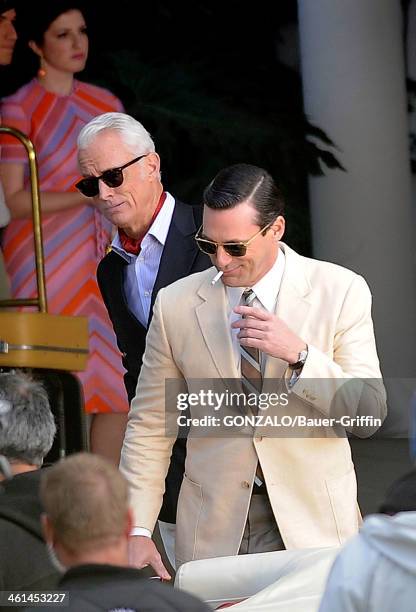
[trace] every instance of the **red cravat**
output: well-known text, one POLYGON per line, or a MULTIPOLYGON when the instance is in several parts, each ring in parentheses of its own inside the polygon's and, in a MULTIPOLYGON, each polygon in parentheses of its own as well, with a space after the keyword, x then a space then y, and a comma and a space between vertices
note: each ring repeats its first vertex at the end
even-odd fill
POLYGON ((139 255, 141 248, 141 243, 148 230, 152 225, 161 209, 166 199, 166 192, 162 192, 160 199, 152 217, 149 225, 146 231, 138 238, 132 238, 127 235, 123 229, 119 228, 118 231, 120 241, 122 246, 125 251, 135 255, 139 255))

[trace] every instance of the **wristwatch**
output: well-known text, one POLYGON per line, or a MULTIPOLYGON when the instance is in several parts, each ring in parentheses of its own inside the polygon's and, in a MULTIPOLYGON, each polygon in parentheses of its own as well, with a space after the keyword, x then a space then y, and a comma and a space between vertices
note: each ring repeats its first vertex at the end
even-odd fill
POLYGON ((308 347, 305 348, 307 349, 302 350, 298 355, 298 361, 292 364, 289 364, 289 367, 294 370, 296 370, 301 369, 304 365, 306 361, 308 354, 308 347))

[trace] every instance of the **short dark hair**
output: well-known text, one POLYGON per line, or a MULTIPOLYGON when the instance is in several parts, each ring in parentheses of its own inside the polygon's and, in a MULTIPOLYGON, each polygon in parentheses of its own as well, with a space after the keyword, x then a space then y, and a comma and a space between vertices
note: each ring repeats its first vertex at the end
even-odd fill
POLYGON ((257 213, 257 223, 261 228, 272 222, 279 216, 284 214, 284 201, 283 196, 270 174, 265 169, 249 164, 236 164, 220 171, 204 191, 203 196, 203 204, 209 208, 220 210, 233 208, 247 200, 251 201, 257 213))
POLYGON ((5 456, 10 461, 20 461, 32 465, 41 466, 44 458, 51 448, 56 431, 56 426, 50 409, 48 397, 43 385, 22 372, 15 371, 0 374, 0 454, 5 456))
POLYGON ((379 508, 379 512, 384 514, 393 515, 400 512, 411 511, 416 511, 416 470, 412 468, 412 470, 399 478, 393 482, 387 491, 385 499, 379 508))
POLYGON ((17 0, 0 0, 0 15, 11 9, 15 9, 17 4, 17 0))

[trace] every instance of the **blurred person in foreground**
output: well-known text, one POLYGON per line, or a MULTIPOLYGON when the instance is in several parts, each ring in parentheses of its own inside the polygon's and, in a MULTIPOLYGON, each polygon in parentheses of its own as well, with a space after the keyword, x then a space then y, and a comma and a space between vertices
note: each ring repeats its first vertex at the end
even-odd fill
MULTIPOLYGON (((8 66, 11 62, 14 49, 17 38, 15 26, 16 13, 15 8, 16 0, 0 0, 0 66, 8 66)), ((0 300, 9 297, 9 285, 6 272, 4 266, 3 257, 0 245, 0 300)), ((3 190, 0 182, 0 243, 3 228, 10 222, 10 213, 6 205, 3 190)))
MULTIPOLYGON (((41 3, 19 3, 19 39, 30 48, 27 52, 37 65, 37 72, 33 79, 1 102, 2 124, 19 129, 32 140, 37 154, 41 199, 46 282, 49 313, 55 314, 87 316, 89 321, 90 351, 86 371, 76 374, 82 385, 86 412, 97 416, 92 418, 92 451, 96 450, 100 436, 100 418, 101 414, 126 412, 128 408, 123 387, 123 374, 113 330, 96 282, 96 268, 111 239, 111 225, 75 187, 79 174, 77 163, 76 142, 81 128, 93 117, 107 111, 123 111, 122 103, 110 91, 74 78, 86 66, 89 48, 89 41, 83 3, 78 0, 42 0, 41 3)), ((0 138, 1 154, 1 178, 11 219, 3 235, 3 252, 13 298, 34 297, 36 293, 36 275, 34 259, 31 196, 27 155, 23 146, 14 138, 3 134, 0 138)), ((111 445, 107 440, 98 450, 111 456, 111 445)), ((114 438, 118 434, 113 424, 114 438)))
POLYGON ((40 519, 42 508, 39 498, 39 485, 43 461, 52 446, 56 428, 46 392, 40 383, 34 381, 22 372, 13 371, 0 374, 0 591, 9 590, 53 589, 57 581, 57 573, 49 559, 43 538, 40 519))
POLYGON ((16 0, 0 0, 0 66, 6 66, 11 63, 14 49, 17 38, 17 35, 15 27, 16 13, 15 8, 16 4, 16 0))
POLYGON ((335 560, 329 576, 320 607, 318 612, 390 612, 395 609, 401 612, 411 612, 415 611, 416 591, 416 471, 412 470, 392 484, 378 514, 370 515, 366 517, 358 535, 348 543, 335 560))
POLYGON ((142 578, 139 570, 128 566, 128 539, 132 523, 128 499, 128 486, 124 478, 112 464, 98 455, 79 453, 62 460, 43 473, 40 496, 45 509, 43 524, 46 541, 53 550, 57 561, 65 571, 56 589, 69 592, 68 606, 64 608, 69 611, 112 610, 142 610, 158 612, 178 611, 207 612, 208 608, 194 597, 154 580, 142 578))

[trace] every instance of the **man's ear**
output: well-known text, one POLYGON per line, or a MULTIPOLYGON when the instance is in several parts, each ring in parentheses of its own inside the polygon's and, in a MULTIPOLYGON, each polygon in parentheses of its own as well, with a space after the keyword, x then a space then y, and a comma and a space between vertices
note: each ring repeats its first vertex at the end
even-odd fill
POLYGON ((53 544, 55 539, 55 533, 53 527, 49 518, 47 514, 42 512, 41 517, 41 522, 42 530, 45 541, 49 544, 53 544))
POLYGON ((38 45, 37 45, 35 41, 31 40, 28 43, 29 48, 37 55, 41 58, 42 58, 42 52, 38 45))
POLYGON ((281 240, 284 234, 285 230, 285 220, 283 216, 279 215, 271 227, 271 229, 276 240, 279 241, 281 240))
POLYGON ((156 180, 160 180, 160 159, 159 155, 155 152, 151 152, 145 157, 146 161, 147 175, 150 181, 156 180))

